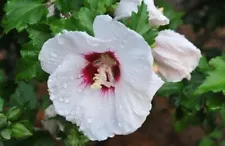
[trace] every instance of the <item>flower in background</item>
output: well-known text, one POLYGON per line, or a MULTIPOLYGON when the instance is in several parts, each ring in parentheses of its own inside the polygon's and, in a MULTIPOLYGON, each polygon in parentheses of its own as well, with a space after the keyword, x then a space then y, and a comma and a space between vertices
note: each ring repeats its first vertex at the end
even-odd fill
POLYGON ((50 74, 48 83, 50 98, 53 102, 57 114, 66 118, 66 120, 78 125, 80 130, 91 140, 104 140, 117 134, 128 134, 134 132, 142 125, 150 111, 152 98, 158 89, 162 86, 163 82, 153 71, 153 59, 149 45, 142 36, 107 15, 100 15, 95 18, 93 26, 95 37, 93 37, 84 32, 74 31, 66 31, 49 40, 44 44, 39 57, 43 70, 50 74))
POLYGON ((55 11, 55 4, 51 4, 48 8, 48 12, 47 17, 50 17, 54 15, 55 11))
MULTIPOLYGON (((121 0, 118 5, 116 9, 115 8, 114 16, 115 14, 115 19, 120 19, 130 17, 132 14, 132 12, 137 12, 138 10, 138 6, 141 4, 142 0, 121 0)), ((169 19, 163 15, 162 10, 157 8, 154 3, 154 0, 144 0, 144 2, 147 6, 149 15, 149 22, 151 26, 156 26, 165 25, 169 24, 169 19)))
POLYGON ((64 131, 64 126, 57 120, 53 118, 57 116, 57 114, 55 110, 54 105, 50 105, 49 107, 45 109, 44 113, 44 117, 42 121, 41 122, 43 126, 43 129, 47 130, 48 132, 49 130, 49 133, 57 138, 56 135, 59 130, 62 131, 64 131))
POLYGON ((158 67, 158 71, 167 81, 172 82, 176 82, 180 81, 184 78, 188 79, 188 81, 191 77, 190 73, 196 68, 199 63, 200 57, 201 59, 201 54, 200 50, 195 47, 197 46, 195 46, 182 35, 173 31, 174 30, 166 30, 159 32, 159 33, 155 40, 155 46, 152 50, 152 53, 158 67))

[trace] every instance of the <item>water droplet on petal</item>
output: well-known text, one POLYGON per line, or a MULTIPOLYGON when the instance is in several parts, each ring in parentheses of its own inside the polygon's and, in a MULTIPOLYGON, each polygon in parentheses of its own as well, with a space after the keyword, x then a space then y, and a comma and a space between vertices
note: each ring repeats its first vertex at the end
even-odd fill
POLYGON ((65 84, 67 83, 63 84, 63 88, 67 88, 67 84, 65 84))
POLYGON ((53 57, 58 57, 58 55, 54 53, 49 54, 53 57))
POLYGON ((92 119, 88 119, 87 121, 90 125, 92 123, 92 119))
POLYGON ((62 102, 65 100, 63 98, 59 98, 59 101, 62 102))
POLYGON ((69 99, 65 99, 65 103, 69 103, 70 100, 69 99))
POLYGON ((51 100, 55 100, 53 99, 57 98, 53 95, 51 95, 50 98, 51 100))
POLYGON ((74 77, 72 76, 69 78, 72 80, 74 80, 74 77))

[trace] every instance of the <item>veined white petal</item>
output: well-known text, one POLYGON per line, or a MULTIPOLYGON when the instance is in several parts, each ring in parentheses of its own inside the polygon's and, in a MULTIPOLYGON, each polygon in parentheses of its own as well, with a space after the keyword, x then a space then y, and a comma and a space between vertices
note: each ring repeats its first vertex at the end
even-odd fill
POLYGON ((130 86, 124 82, 122 82, 116 86, 115 91, 116 107, 116 111, 118 119, 118 124, 120 128, 121 128, 123 132, 122 134, 127 134, 131 133, 137 129, 142 125, 150 111, 152 106, 151 105, 151 101, 153 97, 157 90, 161 87, 164 82, 154 73, 153 74, 150 85, 145 85, 149 87, 149 90, 143 91, 140 92, 131 86, 130 86))
POLYGON ((48 40, 49 41, 45 42, 39 55, 39 59, 43 70, 51 74, 62 62, 66 55, 73 53, 74 55, 75 53, 84 54, 89 53, 94 51, 95 52, 104 52, 110 49, 106 46, 106 45, 105 41, 102 41, 89 35, 85 32, 81 32, 75 31, 77 32, 69 31, 65 31, 61 34, 59 34, 53 38, 48 40))
POLYGON ((138 6, 141 2, 141 0, 135 1, 121 0, 114 12, 115 19, 119 20, 120 19, 130 17, 132 14, 132 12, 137 12, 138 10, 138 6))
POLYGON ((114 94, 102 95, 103 93, 99 90, 89 88, 82 84, 83 81, 82 78, 79 78, 79 74, 85 64, 85 60, 81 56, 77 55, 67 55, 60 68, 57 68, 55 72, 51 74, 48 83, 50 95, 54 105, 57 113, 62 116, 66 117, 66 120, 70 121, 76 124, 81 128, 79 129, 92 140, 105 140, 110 136, 114 136, 115 132, 118 128, 116 126, 117 120, 115 116, 115 107, 114 94))
POLYGON ((159 68, 159 72, 167 81, 176 82, 180 81, 184 78, 190 79, 190 74, 197 66, 199 62, 201 55, 201 53, 199 49, 198 49, 182 35, 179 34, 171 30, 164 30, 166 31, 161 31, 157 37, 156 38, 156 46, 152 51, 155 60, 159 68))

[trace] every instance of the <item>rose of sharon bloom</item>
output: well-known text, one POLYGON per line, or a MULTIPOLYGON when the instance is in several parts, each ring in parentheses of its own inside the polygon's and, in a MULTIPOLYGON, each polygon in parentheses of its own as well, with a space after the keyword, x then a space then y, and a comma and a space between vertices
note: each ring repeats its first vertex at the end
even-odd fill
POLYGON ((155 48, 152 49, 153 56, 157 64, 159 73, 168 81, 171 82, 176 82, 180 81, 184 78, 188 79, 188 81, 191 77, 190 73, 196 68, 199 63, 199 61, 201 57, 201 53, 199 49, 198 49, 189 41, 182 35, 171 30, 164 30, 159 33, 155 40, 155 48))
MULTIPOLYGON (((137 12, 138 10, 138 6, 141 4, 142 0, 121 0, 116 9, 115 8, 114 16, 115 14, 115 19, 120 19, 130 17, 132 14, 132 12, 137 12)), ((154 26, 165 25, 169 24, 169 19, 163 15, 161 10, 155 7, 154 0, 144 0, 144 3, 147 5, 149 14, 149 22, 151 26, 154 26)))
POLYGON ((155 93, 161 86, 164 82, 152 71, 153 59, 149 45, 139 34, 107 15, 100 15, 95 18, 93 26, 95 37, 90 36, 86 32, 72 31, 67 31, 49 40, 44 44, 39 56, 43 70, 50 74, 48 83, 50 98, 53 102, 57 114, 65 117, 69 121, 78 125, 80 130, 91 140, 104 140, 117 134, 128 134, 133 132, 141 126, 145 120, 151 108, 151 101, 155 93))

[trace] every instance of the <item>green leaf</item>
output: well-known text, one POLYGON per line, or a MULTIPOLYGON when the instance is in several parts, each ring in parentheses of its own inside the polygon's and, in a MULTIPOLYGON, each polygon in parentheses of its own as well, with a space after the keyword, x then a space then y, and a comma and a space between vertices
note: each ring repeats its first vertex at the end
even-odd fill
POLYGON ((221 115, 222 125, 225 126, 225 107, 224 105, 221 109, 220 113, 221 115))
POLYGON ((223 131, 221 129, 217 129, 215 130, 209 134, 209 137, 212 138, 217 139, 221 139, 223 136, 223 131))
POLYGON ((88 144, 89 140, 89 139, 80 132, 79 132, 77 127, 75 125, 69 124, 68 123, 69 127, 68 125, 67 129, 68 127, 67 136, 65 140, 65 146, 86 146, 88 144))
POLYGON ((37 104, 36 94, 32 85, 29 84, 21 81, 22 82, 18 82, 18 86, 15 92, 11 97, 11 99, 10 104, 16 106, 22 106, 27 105, 25 106, 29 109, 33 109, 36 108, 37 104))
POLYGON ((161 96, 166 97, 168 97, 174 94, 179 94, 179 91, 180 93, 183 87, 183 84, 180 82, 176 83, 166 82, 159 90, 157 93, 158 94, 161 96))
POLYGON ((174 126, 177 131, 180 132, 182 131, 189 126, 195 123, 198 123, 199 121, 199 120, 195 114, 193 113, 187 113, 183 118, 176 121, 175 120, 174 126))
POLYGON ((7 118, 4 114, 0 113, 0 128, 1 128, 7 125, 7 118))
POLYGON ((0 112, 4 111, 3 110, 4 105, 4 101, 1 97, 0 100, 0 112))
POLYGON ((41 137, 36 140, 34 144, 34 145, 31 146, 55 146, 55 143, 53 139, 49 137, 48 137, 44 136, 46 137, 41 137))
POLYGON ((221 57, 217 57, 211 60, 210 60, 209 64, 214 68, 213 70, 209 71, 208 76, 204 82, 200 86, 196 91, 196 94, 201 94, 205 92, 211 91, 215 92, 219 92, 221 91, 225 93, 225 80, 224 76, 225 68, 224 63, 225 65, 225 57, 223 56, 219 56, 221 57))
POLYGON ((17 120, 20 116, 22 112, 20 111, 22 110, 16 107, 13 107, 9 109, 6 114, 8 120, 12 121, 17 120))
POLYGON ((47 23, 48 23, 53 34, 54 35, 59 34, 57 33, 63 32, 61 31, 65 29, 68 30, 75 31, 77 28, 75 24, 76 22, 76 20, 72 17, 65 19, 61 19, 54 17, 50 17, 52 18, 49 18, 47 23))
POLYGON ((108 6, 109 7, 115 3, 117 1, 115 0, 100 0, 102 1, 98 0, 85 0, 85 4, 87 4, 87 7, 91 9, 96 11, 98 15, 101 14, 107 13, 105 12, 108 10, 108 6))
POLYGON ((24 29, 30 24, 34 24, 41 20, 46 14, 47 16, 47 9, 42 3, 41 4, 42 0, 8 0, 6 4, 4 9, 6 13, 6 14, 3 21, 4 32, 8 32, 12 29, 16 28, 18 31, 22 31, 24 29))
POLYGON ((30 136, 32 136, 32 134, 24 125, 20 123, 15 123, 17 124, 13 124, 11 128, 12 130, 12 137, 16 138, 17 139, 21 139, 26 138, 30 136))
MULTIPOLYGON (((29 36, 29 37, 32 41, 32 44, 38 48, 41 48, 43 46, 44 42, 48 40, 51 37, 49 28, 48 26, 43 24, 38 24, 40 25, 35 25, 30 27, 27 29, 29 36)), ((36 52, 38 53, 40 52, 36 52)), ((35 54, 37 55, 39 54, 35 54)))
POLYGON ((0 142, 0 146, 4 146, 3 142, 1 140, 0 142))
POLYGON ((225 101, 224 97, 218 96, 214 96, 216 95, 212 96, 209 96, 205 97, 205 101, 206 99, 205 103, 208 109, 212 111, 216 111, 221 109, 223 106, 225 102, 225 101))
POLYGON ((224 140, 220 142, 219 146, 225 146, 225 140, 224 140))
POLYGON ((2 138, 6 140, 7 140, 11 139, 11 135, 12 131, 9 129, 5 129, 1 130, 1 134, 0 132, 2 138))
POLYGON ((205 56, 204 56, 202 57, 201 57, 197 70, 203 73, 206 73, 211 70, 211 69, 210 65, 209 65, 207 60, 205 56))
POLYGON ((77 10, 84 4, 84 0, 56 0, 56 5, 57 9, 61 11, 62 12, 70 12, 76 10, 77 10))
POLYGON ((134 30, 140 34, 142 35, 148 32, 149 30, 149 26, 148 15, 147 6, 142 0, 142 4, 138 7, 138 11, 137 13, 133 12, 132 13, 132 17, 131 15, 130 21, 128 27, 134 30))
POLYGON ((157 36, 159 32, 157 29, 153 29, 151 28, 144 34, 143 35, 144 38, 148 43, 150 45, 154 44, 156 36, 157 36))
POLYGON ((25 44, 22 50, 21 51, 21 55, 22 57, 19 62, 18 72, 16 76, 16 79, 19 80, 28 80, 36 77, 40 78, 40 79, 46 75, 42 70, 40 64, 39 59, 38 61, 38 57, 40 50, 40 48, 36 46, 33 45, 33 42, 32 42, 25 44))
POLYGON ((211 138, 206 137, 204 138, 203 138, 200 142, 199 146, 215 146, 215 142, 210 139, 211 138))
POLYGON ((87 7, 84 7, 79 10, 81 11, 79 11, 72 16, 76 19, 76 24, 80 32, 81 31, 85 31, 90 34, 93 35, 93 22, 96 16, 96 12, 94 10, 86 8, 87 7))

